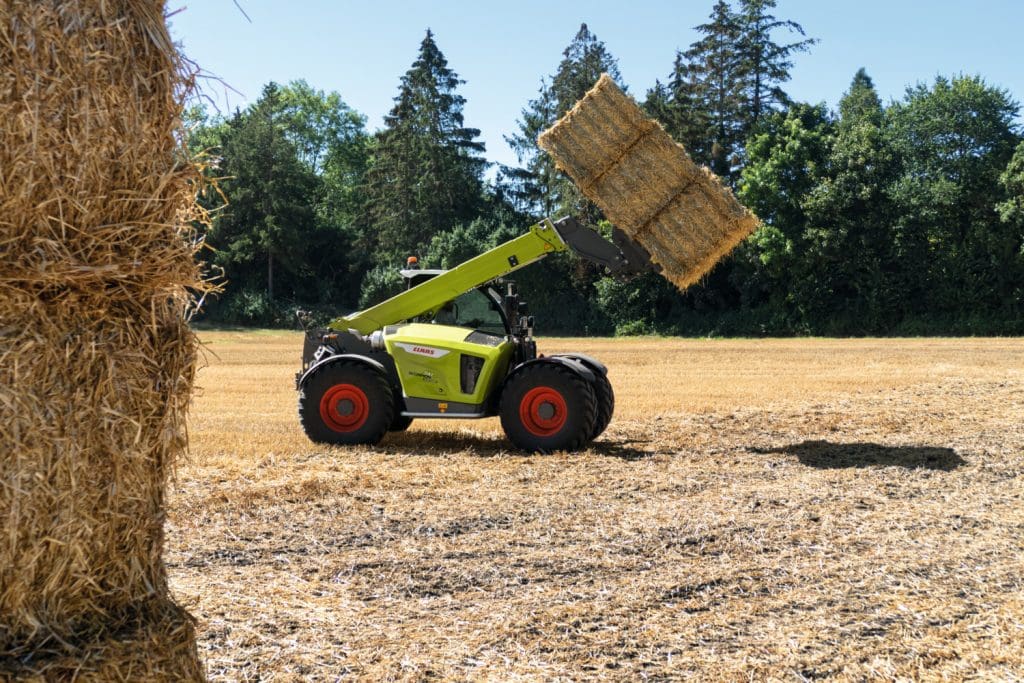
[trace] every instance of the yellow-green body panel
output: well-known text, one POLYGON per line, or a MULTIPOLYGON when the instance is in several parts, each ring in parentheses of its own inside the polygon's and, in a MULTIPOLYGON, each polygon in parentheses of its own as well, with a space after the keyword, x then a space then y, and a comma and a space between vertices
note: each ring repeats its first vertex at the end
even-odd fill
POLYGON ((506 375, 514 350, 514 345, 502 337, 480 333, 465 327, 423 323, 412 323, 386 329, 384 337, 385 348, 395 362, 403 392, 406 397, 482 405, 506 375), (481 359, 482 363, 472 392, 464 393, 460 379, 463 354, 481 359), (466 340, 471 334, 480 339, 487 339, 488 343, 477 343, 466 340))

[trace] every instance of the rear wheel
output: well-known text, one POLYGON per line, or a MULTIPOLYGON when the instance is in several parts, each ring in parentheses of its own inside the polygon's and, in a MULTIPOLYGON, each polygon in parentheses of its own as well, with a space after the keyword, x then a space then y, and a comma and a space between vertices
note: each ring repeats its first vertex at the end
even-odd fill
POLYGON ((590 440, 595 439, 604 432, 610 422, 614 412, 615 400, 612 386, 606 375, 591 367, 595 377, 594 387, 597 406, 597 411, 594 428, 590 440))
POLYGON ((592 385, 576 372, 560 364, 544 362, 527 365, 510 377, 502 393, 499 411, 502 425, 509 439, 518 447, 528 451, 549 452, 560 450, 576 450, 588 442, 595 425, 597 410, 597 402, 592 385))
POLYGON ((336 444, 377 444, 394 420, 394 401, 391 388, 384 374, 366 364, 355 361, 342 361, 329 364, 317 370, 309 377, 300 391, 298 409, 300 421, 307 436, 314 442, 336 444))

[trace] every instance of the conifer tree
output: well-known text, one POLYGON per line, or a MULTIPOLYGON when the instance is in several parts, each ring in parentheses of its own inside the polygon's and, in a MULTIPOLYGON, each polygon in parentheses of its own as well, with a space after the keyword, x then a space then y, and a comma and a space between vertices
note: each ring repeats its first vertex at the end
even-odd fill
POLYGON ((537 147, 537 137, 543 130, 552 125, 580 99, 596 82, 602 73, 607 72, 621 87, 621 77, 615 59, 600 40, 592 34, 584 23, 563 53, 563 57, 555 73, 548 82, 543 79, 538 96, 523 110, 518 133, 506 138, 516 153, 523 168, 510 174, 518 182, 517 193, 522 208, 545 215, 557 213, 571 213, 586 221, 596 223, 600 215, 595 206, 585 200, 571 182, 556 170, 550 157, 537 147))
MULTIPOLYGON (((743 138, 742 119, 741 65, 737 47, 741 34, 740 20, 725 0, 718 0, 714 6, 708 22, 694 28, 703 36, 682 54, 687 61, 686 71, 694 80, 691 102, 703 113, 707 120, 704 132, 707 146, 706 160, 713 171, 724 177, 729 177, 734 163, 733 157, 743 138)), ((676 105, 683 109, 689 102, 679 101, 676 105)))
POLYGON ((803 35, 803 28, 796 22, 778 19, 769 12, 775 7, 775 0, 740 0, 738 11, 726 0, 717 0, 707 22, 694 28, 702 36, 685 51, 677 54, 667 85, 650 93, 648 110, 660 119, 672 136, 687 148, 695 159, 710 166, 716 173, 732 183, 738 180, 744 145, 756 126, 766 114, 788 104, 790 100, 780 85, 789 79, 793 54, 808 50, 816 41, 811 39, 779 44, 773 34, 782 28, 803 35))
POLYGON ((808 51, 818 40, 805 38, 791 43, 777 43, 772 35, 781 29, 803 36, 806 34, 800 24, 789 20, 780 20, 769 12, 776 7, 776 0, 740 0, 740 7, 735 19, 738 26, 736 52, 741 111, 743 115, 742 132, 745 138, 766 113, 789 104, 790 99, 781 86, 790 79, 790 71, 793 65, 792 58, 794 54, 808 51))
POLYGON ((695 76, 694 70, 681 53, 677 51, 673 69, 665 85, 657 81, 654 87, 648 91, 646 100, 643 106, 647 113, 661 122, 669 134, 686 148, 691 157, 700 163, 710 164, 710 148, 707 137, 709 126, 709 118, 701 103, 699 95, 699 84, 695 76))
POLYGON ((825 176, 804 201, 809 223, 806 233, 808 263, 816 265, 813 277, 819 288, 823 318, 831 313, 833 328, 829 332, 852 333, 876 333, 891 329, 898 321, 901 302, 911 290, 909 281, 902 277, 894 250, 893 216, 897 213, 890 195, 890 187, 899 174, 899 160, 893 149, 888 131, 883 126, 883 108, 872 81, 864 69, 860 69, 839 104, 840 117, 825 166, 825 176))
POLYGON ((464 126, 463 109, 466 100, 455 91, 464 82, 452 71, 429 29, 420 46, 418 57, 402 78, 394 106, 385 119, 385 129, 378 135, 372 163, 367 175, 366 197, 370 239, 380 260, 386 261, 424 252, 434 235, 459 223, 472 221, 481 202, 482 176, 487 162, 480 156, 485 145, 477 139, 481 131, 464 126))

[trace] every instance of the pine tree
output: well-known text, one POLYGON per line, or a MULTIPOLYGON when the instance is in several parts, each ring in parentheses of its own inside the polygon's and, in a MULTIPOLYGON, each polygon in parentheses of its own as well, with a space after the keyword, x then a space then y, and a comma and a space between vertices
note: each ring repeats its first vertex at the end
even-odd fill
POLYGON ((654 87, 648 91, 643 107, 648 114, 660 121, 670 135, 685 147, 692 158, 701 163, 710 164, 710 146, 707 139, 710 122, 707 112, 703 109, 699 94, 700 88, 694 70, 681 53, 677 51, 673 69, 665 85, 657 81, 654 87))
POLYGON ((595 224, 601 215, 594 205, 586 201, 571 182, 555 169, 553 160, 537 147, 537 135, 552 125, 580 99, 596 82, 602 73, 607 73, 621 86, 621 77, 615 59, 600 40, 592 34, 584 23, 563 53, 563 58, 550 81, 543 80, 538 96, 523 110, 518 133, 505 138, 515 151, 523 168, 506 172, 517 182, 515 193, 523 209, 545 215, 560 213, 570 213, 595 224))
POLYGON ((804 37, 804 29, 794 21, 778 19, 769 12, 776 7, 776 0, 740 0, 740 8, 735 18, 737 25, 736 57, 743 118, 741 129, 744 139, 766 113, 788 105, 791 101, 780 85, 789 80, 793 54, 807 52, 818 40, 805 38, 792 43, 782 44, 775 42, 773 34, 781 28, 804 37))
POLYGON ((485 145, 477 139, 481 131, 464 126, 463 109, 466 100, 455 91, 464 81, 451 69, 429 29, 421 44, 418 57, 402 78, 394 106, 385 119, 385 129, 378 135, 372 164, 367 176, 366 194, 370 238, 380 261, 394 260, 410 254, 420 254, 427 248, 433 235, 474 218, 481 203, 482 177, 487 162, 480 156, 485 145))
POLYGON ((883 107, 872 80, 864 68, 860 68, 856 73, 851 83, 850 89, 839 102, 840 125, 849 126, 865 123, 876 125, 881 125, 883 116, 883 107))
MULTIPOLYGON (((706 116, 705 138, 707 147, 706 159, 713 171, 724 177, 730 177, 734 162, 734 155, 743 138, 741 65, 737 47, 741 32, 740 20, 725 0, 718 0, 714 6, 708 22, 694 28, 703 36, 682 54, 687 61, 686 71, 694 79, 691 102, 706 116)), ((681 100, 675 104, 681 108, 690 103, 681 100)))
POLYGON ((702 36, 684 52, 677 54, 668 83, 660 92, 650 91, 648 110, 662 122, 673 137, 684 145, 695 159, 710 166, 715 172, 730 182, 738 180, 744 146, 749 136, 766 114, 788 104, 790 100, 780 85, 789 79, 793 54, 808 50, 816 41, 810 38, 787 44, 776 43, 772 35, 781 28, 803 35, 803 29, 796 22, 778 19, 768 12, 775 7, 775 0, 740 0, 738 12, 725 0, 717 0, 707 22, 694 28, 702 36))

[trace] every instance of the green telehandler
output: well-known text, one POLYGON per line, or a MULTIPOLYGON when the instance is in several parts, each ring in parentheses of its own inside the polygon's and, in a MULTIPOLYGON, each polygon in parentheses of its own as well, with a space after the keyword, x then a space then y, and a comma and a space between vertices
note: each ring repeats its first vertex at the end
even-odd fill
POLYGON ((611 421, 615 397, 604 364, 583 354, 539 355, 533 335, 534 321, 507 275, 550 254, 570 250, 619 276, 658 268, 643 249, 615 227, 611 242, 570 216, 555 222, 544 220, 525 233, 449 270, 403 269, 407 290, 373 307, 334 320, 324 328, 306 327, 301 371, 296 375, 299 419, 311 441, 332 444, 376 444, 389 431, 402 431, 418 418, 481 418, 498 415, 506 435, 517 448, 537 452, 580 449, 601 434, 611 421))

